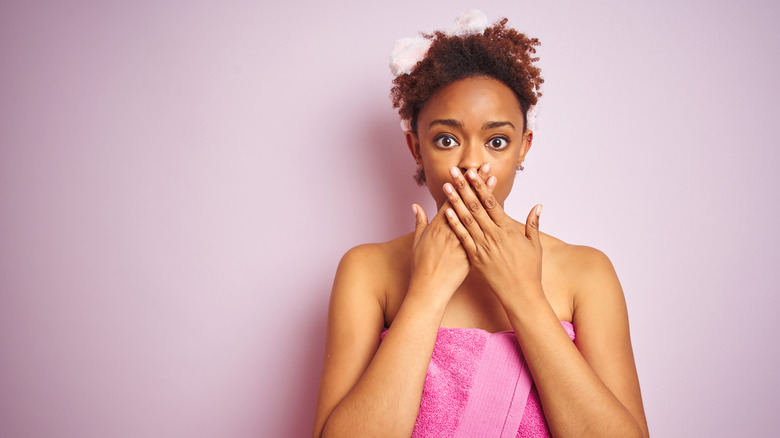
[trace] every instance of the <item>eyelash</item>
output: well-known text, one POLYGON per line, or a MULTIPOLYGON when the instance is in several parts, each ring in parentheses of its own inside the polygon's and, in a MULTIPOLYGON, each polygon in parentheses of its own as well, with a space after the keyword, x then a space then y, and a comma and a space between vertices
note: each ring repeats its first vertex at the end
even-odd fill
POLYGON ((491 148, 495 150, 502 150, 507 148, 510 142, 508 138, 501 136, 497 136, 499 137, 494 137, 489 140, 487 144, 491 148), (496 140, 501 140, 505 143, 500 147, 496 147, 492 146, 492 143, 496 140))
POLYGON ((439 147, 445 149, 449 149, 459 144, 458 142, 453 136, 449 135, 441 135, 434 138, 434 144, 439 147), (454 144, 455 145, 446 146, 439 143, 443 140, 451 140, 454 144))
MULTIPOLYGON (((441 135, 434 138, 434 144, 439 147, 445 149, 450 149, 460 144, 459 143, 456 138, 450 135, 441 135), (440 143, 444 140, 451 140, 454 144, 447 146, 440 143)), ((486 146, 494 150, 498 151, 506 149, 508 147, 510 140, 503 136, 498 136, 490 139, 486 144, 486 146), (502 146, 498 147, 493 146, 492 143, 496 140, 501 140, 504 142, 502 146)))

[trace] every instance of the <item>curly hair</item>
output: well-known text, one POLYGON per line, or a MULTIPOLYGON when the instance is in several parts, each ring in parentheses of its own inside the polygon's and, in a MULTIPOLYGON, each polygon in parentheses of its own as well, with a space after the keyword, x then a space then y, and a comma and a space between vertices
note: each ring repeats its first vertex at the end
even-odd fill
POLYGON ((402 119, 410 120, 412 132, 417 132, 417 118, 426 101, 439 89, 453 82, 467 77, 484 76, 491 77, 504 83, 515 93, 524 115, 524 129, 527 122, 525 114, 541 95, 540 86, 544 81, 539 68, 532 64, 540 59, 534 55, 540 42, 506 26, 507 19, 503 18, 492 26, 485 29, 484 33, 461 36, 451 36, 440 31, 421 35, 432 41, 427 53, 410 74, 401 74, 394 79, 391 94, 394 109, 398 108, 402 119))

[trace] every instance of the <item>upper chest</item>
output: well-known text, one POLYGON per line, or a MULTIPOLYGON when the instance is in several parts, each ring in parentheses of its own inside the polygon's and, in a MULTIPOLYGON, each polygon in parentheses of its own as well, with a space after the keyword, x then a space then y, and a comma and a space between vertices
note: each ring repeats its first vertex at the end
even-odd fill
MULTIPOLYGON (((453 295, 445 310, 441 325, 443 327, 458 327, 481 328, 490 332, 497 332, 512 329, 508 318, 502 306, 488 286, 475 275, 470 275, 453 295)), ((571 321, 573 313, 574 291, 574 281, 557 258, 552 254, 544 256, 542 270, 542 286, 546 297, 553 311, 561 321, 571 321)), ((385 281, 383 295, 385 319, 385 326, 389 327, 402 304, 407 291, 411 274, 411 257, 406 255, 405 259, 396 258, 394 263, 387 266, 390 271, 381 276, 385 281)))

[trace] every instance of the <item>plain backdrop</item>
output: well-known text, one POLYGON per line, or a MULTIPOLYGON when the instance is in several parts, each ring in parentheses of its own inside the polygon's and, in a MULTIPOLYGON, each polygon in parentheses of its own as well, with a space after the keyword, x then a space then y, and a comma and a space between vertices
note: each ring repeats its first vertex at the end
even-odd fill
POLYGON ((568 242, 598 247, 610 256, 622 281, 629 308, 634 348, 650 430, 655 437, 771 436, 780 430, 780 380, 777 341, 780 285, 778 207, 780 7, 773 1, 418 1, 70 1, 11 1, 0 3, 0 436, 12 438, 302 437, 310 434, 323 351, 327 304, 334 271, 342 254, 356 244, 387 240, 413 229, 412 201, 433 208, 427 191, 412 182, 414 167, 389 99, 388 55, 395 39, 448 26, 459 12, 476 7, 543 41, 539 53, 545 83, 534 144, 507 205, 508 212, 522 221, 536 202, 544 203, 541 229, 568 242))

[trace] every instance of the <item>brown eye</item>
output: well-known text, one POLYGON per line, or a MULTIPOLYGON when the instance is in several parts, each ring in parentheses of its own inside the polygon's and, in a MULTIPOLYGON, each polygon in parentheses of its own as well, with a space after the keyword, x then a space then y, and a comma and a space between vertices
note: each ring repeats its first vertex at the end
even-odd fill
POLYGON ((509 145, 509 141, 507 138, 503 137, 495 137, 488 142, 489 147, 496 150, 500 150, 504 149, 509 145))
POLYGON ((434 143, 439 147, 444 148, 451 148, 458 145, 456 139, 448 135, 443 135, 434 139, 434 143))

